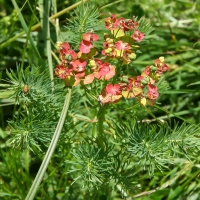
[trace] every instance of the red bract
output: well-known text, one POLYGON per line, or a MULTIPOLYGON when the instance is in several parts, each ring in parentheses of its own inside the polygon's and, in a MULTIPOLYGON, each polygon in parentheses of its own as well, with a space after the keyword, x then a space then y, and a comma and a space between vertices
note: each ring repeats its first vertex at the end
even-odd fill
POLYGON ((93 82, 95 77, 94 76, 93 74, 88 74, 90 75, 86 75, 83 80, 83 83, 84 85, 89 84, 93 82))
POLYGON ((160 58, 155 60, 154 62, 156 67, 158 68, 158 72, 161 73, 168 70, 168 64, 167 66, 164 62, 164 57, 160 57, 160 58))
POLYGON ((66 77, 67 75, 68 77, 71 73, 70 69, 69 69, 62 65, 57 65, 55 69, 55 75, 60 78, 63 79, 67 78, 66 77))
POLYGON ((79 49, 81 52, 86 54, 90 52, 91 48, 93 48, 93 44, 92 43, 85 40, 82 40, 81 45, 80 43, 79 49))
POLYGON ((84 70, 83 72, 76 73, 74 74, 75 76, 75 82, 73 86, 77 86, 81 81, 83 78, 84 80, 85 74, 84 70))
POLYGON ((103 105, 107 103, 115 103, 119 101, 122 97, 121 91, 122 93, 122 89, 120 85, 121 84, 109 84, 102 90, 101 94, 98 99, 101 105, 103 105))
POLYGON ((147 67, 143 70, 142 74, 143 76, 143 74, 147 76, 150 75, 151 71, 150 66, 145 66, 147 67))
POLYGON ((138 30, 134 30, 134 35, 133 33, 132 37, 135 41, 140 42, 144 39, 144 33, 142 32, 138 33, 140 32, 138 30))
POLYGON ((113 84, 115 85, 111 84, 108 84, 106 87, 106 91, 108 94, 115 95, 120 95, 122 91, 122 87, 118 84, 113 84))
POLYGON ((83 34, 83 40, 90 42, 97 41, 98 39, 98 35, 97 35, 92 32, 88 32, 88 33, 83 34))
POLYGON ((60 53, 59 57, 62 63, 70 63, 72 61, 77 59, 77 55, 75 51, 70 49, 69 50, 63 49, 60 51, 60 53))
POLYGON ((139 88, 142 88, 143 86, 141 82, 141 80, 145 77, 141 76, 137 76, 135 82, 134 80, 134 85, 139 88))
POLYGON ((79 50, 83 53, 88 54, 90 51, 92 47, 93 49, 93 43, 91 42, 99 40, 98 39, 98 35, 97 35, 92 32, 88 32, 88 33, 83 34, 83 39, 79 47, 79 50))
POLYGON ((123 20, 123 18, 116 18, 116 14, 112 14, 111 16, 105 19, 105 26, 108 30, 112 30, 117 28, 120 24, 121 20, 123 20))
POLYGON ((148 90, 147 94, 148 98, 153 100, 158 98, 159 94, 157 91, 157 87, 151 84, 148 85, 148 90))
POLYGON ((77 72, 83 72, 85 69, 86 63, 87 65, 86 61, 81 60, 78 60, 71 62, 71 64, 73 68, 74 71, 77 72))
POLYGON ((69 43, 65 42, 57 42, 57 46, 59 50, 63 50, 68 51, 66 50, 70 49, 70 47, 69 43))
POLYGON ((115 74, 115 67, 111 65, 109 64, 111 63, 104 62, 98 59, 95 59, 97 67, 96 65, 96 68, 92 71, 94 71, 93 73, 95 77, 95 78, 103 80, 108 80, 112 78, 115 74))
POLYGON ((125 43, 120 40, 120 42, 119 40, 116 44, 116 48, 119 50, 129 50, 130 49, 130 45, 127 43, 125 43))
POLYGON ((138 22, 137 22, 132 19, 124 19, 126 20, 121 20, 120 25, 120 26, 124 31, 128 31, 134 29, 138 27, 138 22))

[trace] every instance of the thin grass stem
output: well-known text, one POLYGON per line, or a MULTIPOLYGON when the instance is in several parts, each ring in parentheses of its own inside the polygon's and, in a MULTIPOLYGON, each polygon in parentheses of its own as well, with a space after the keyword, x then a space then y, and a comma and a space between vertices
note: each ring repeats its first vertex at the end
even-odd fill
POLYGON ((55 131, 48 149, 43 161, 37 174, 27 195, 25 200, 33 200, 36 194, 38 188, 40 184, 48 166, 51 158, 56 147, 59 137, 61 133, 62 129, 66 116, 68 109, 71 96, 71 90, 69 87, 65 100, 61 114, 55 131))

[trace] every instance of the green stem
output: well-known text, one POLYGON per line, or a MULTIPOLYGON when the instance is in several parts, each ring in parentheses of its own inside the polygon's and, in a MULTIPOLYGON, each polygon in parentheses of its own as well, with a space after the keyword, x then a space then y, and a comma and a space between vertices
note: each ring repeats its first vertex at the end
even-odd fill
POLYGON ((48 149, 43 161, 31 187, 27 195, 25 200, 33 200, 43 177, 55 149, 60 135, 62 130, 63 125, 65 120, 68 109, 71 96, 71 89, 68 89, 68 92, 66 96, 62 111, 55 131, 48 149))
POLYGON ((173 113, 155 104, 154 107, 156 107, 156 108, 161 110, 167 113, 180 119, 190 124, 194 124, 195 126, 195 123, 184 118, 180 116, 175 113, 173 113))
POLYGON ((45 36, 46 48, 46 52, 44 53, 47 53, 48 63, 49 68, 50 78, 52 82, 52 88, 54 87, 53 78, 54 80, 54 75, 53 68, 54 68, 52 64, 53 63, 52 59, 51 48, 51 44, 50 37, 51 39, 50 30, 50 24, 48 18, 50 11, 51 1, 45 1, 45 12, 43 18, 43 29, 45 36))
POLYGON ((105 105, 101 107, 99 111, 98 118, 98 135, 97 140, 102 148, 103 149, 104 149, 104 145, 105 146, 103 141, 104 133, 104 129, 103 124, 105 120, 106 105, 105 107, 105 105))

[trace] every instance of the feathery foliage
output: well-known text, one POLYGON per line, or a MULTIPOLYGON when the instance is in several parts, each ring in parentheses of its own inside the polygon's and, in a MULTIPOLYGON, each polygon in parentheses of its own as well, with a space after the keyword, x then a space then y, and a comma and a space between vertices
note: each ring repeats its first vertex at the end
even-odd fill
MULTIPOLYGON (((70 199, 79 200, 92 199, 96 200, 105 199, 169 199, 198 199, 200 189, 199 172, 200 121, 199 96, 199 69, 198 15, 199 5, 193 2, 185 1, 180 2, 132 1, 94 1, 87 4, 82 1, 70 6, 70 2, 52 1, 46 7, 41 3, 38 11, 30 2, 12 1, 20 14, 20 20, 16 18, 15 10, 11 8, 10 4, 3 0, 3 9, 0 13, 2 17, 1 22, 1 56, 0 67, 3 71, 0 87, 1 91, 0 96, 0 174, 1 180, 0 199, 39 199, 70 199), (89 32, 100 35, 98 40, 93 47, 99 50, 87 58, 87 62, 95 58, 101 58, 101 52, 104 48, 103 43, 105 27, 103 29, 102 22, 111 13, 116 13, 119 18, 134 16, 139 16, 139 24, 138 31, 144 33, 145 37, 142 42, 134 42, 133 51, 137 54, 137 58, 127 65, 123 64, 119 66, 118 77, 110 80, 97 80, 87 85, 78 85, 72 88, 72 93, 70 101, 66 98, 71 88, 64 85, 63 81, 56 78, 52 81, 49 76, 49 70, 52 74, 52 66, 60 65, 57 51, 52 52, 49 41, 55 46, 55 38, 64 38, 62 42, 68 42, 71 49, 78 51, 84 33, 89 32), (166 63, 169 63, 169 71, 155 84, 160 95, 154 107, 142 106, 137 99, 124 99, 114 104, 99 105, 99 95, 108 83, 115 85, 121 75, 137 75, 158 56, 164 56, 166 63), (42 22, 41 16, 51 10, 51 16, 46 16, 46 28, 38 29, 39 25, 28 28, 28 34, 24 36, 19 27, 25 27, 28 23, 42 22), (73 8, 77 8, 73 12, 65 13, 73 8), (42 57, 36 56, 34 52, 38 52, 42 57), (50 69, 43 63, 49 63, 50 69), (63 26, 66 31, 60 32, 63 26), (64 11, 56 13, 57 9, 64 11), (48 55, 42 55, 46 51, 48 55), (49 58, 53 55, 53 61, 49 58)), ((121 63, 107 58, 105 61, 117 67, 121 63)), ((129 80, 121 80, 125 85, 129 80)), ((88 73, 92 66, 87 66, 88 73)))

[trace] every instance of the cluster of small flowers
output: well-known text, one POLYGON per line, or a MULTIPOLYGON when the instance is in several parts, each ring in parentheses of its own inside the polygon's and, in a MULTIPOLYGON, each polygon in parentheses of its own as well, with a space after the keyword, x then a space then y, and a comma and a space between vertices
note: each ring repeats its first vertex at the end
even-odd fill
POLYGON ((147 104, 153 106, 157 99, 159 95, 158 90, 157 92, 158 88, 154 85, 160 78, 163 72, 165 72, 168 68, 168 67, 164 62, 164 57, 160 57, 160 58, 155 60, 154 63, 156 65, 147 66, 143 71, 140 76, 133 77, 131 78, 127 78, 127 82, 122 82, 115 84, 108 84, 102 91, 100 97, 99 95, 99 100, 101 104, 118 102, 122 97, 127 98, 137 98, 141 104, 145 106, 147 104))
MULTIPOLYGON (((102 57, 95 58, 98 54, 98 53, 93 43, 100 38, 92 31, 83 34, 78 53, 74 51, 67 42, 63 42, 57 43, 59 56, 61 63, 56 66, 55 73, 56 76, 64 80, 66 86, 75 86, 82 83, 84 85, 92 83, 95 79, 107 81, 116 75, 116 67, 105 61, 114 59, 118 59, 124 64, 128 64, 136 58, 134 48, 139 46, 134 43, 140 42, 144 39, 145 35, 137 30, 139 23, 132 19, 117 18, 114 14, 105 19, 105 26, 112 34, 105 34, 102 53, 102 57)), ((141 75, 133 78, 126 78, 126 80, 119 83, 111 84, 113 83, 108 84, 102 91, 98 98, 101 105, 108 103, 117 103, 122 97, 127 98, 137 98, 142 105, 148 104, 153 106, 159 95, 155 83, 159 80, 162 73, 166 71, 168 67, 164 62, 164 57, 154 60, 154 66, 147 66, 144 70, 141 75)))

